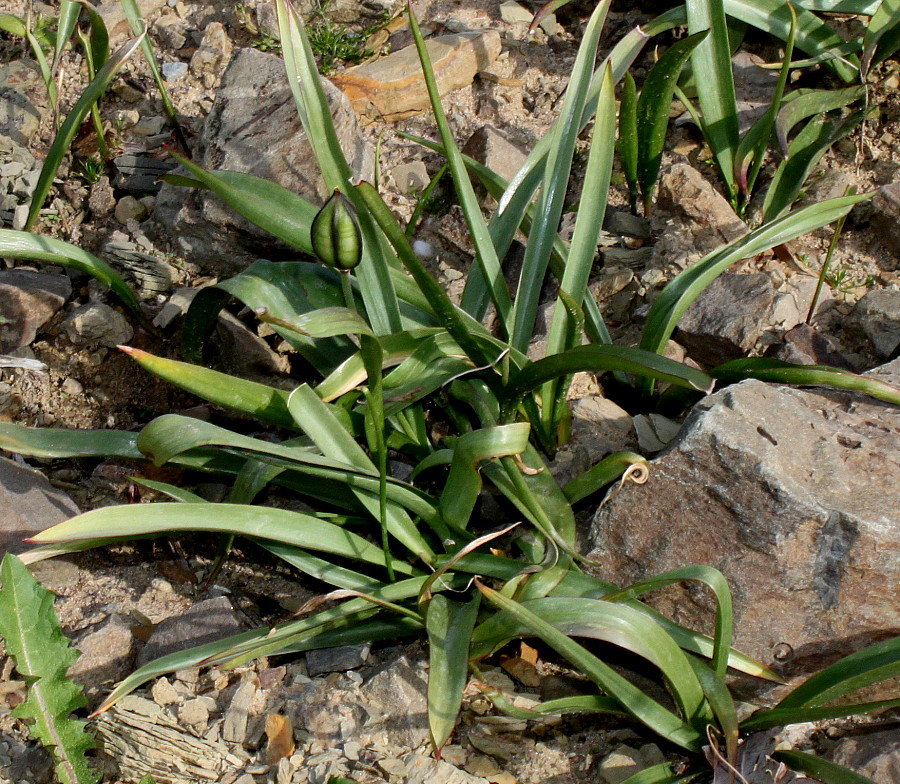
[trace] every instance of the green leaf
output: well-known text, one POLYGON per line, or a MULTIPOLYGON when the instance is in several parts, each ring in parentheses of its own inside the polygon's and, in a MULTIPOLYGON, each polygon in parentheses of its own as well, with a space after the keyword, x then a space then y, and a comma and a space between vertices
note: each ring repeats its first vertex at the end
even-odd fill
POLYGON ((753 378, 771 383, 781 383, 802 386, 824 386, 861 392, 882 401, 900 405, 900 389, 874 377, 858 375, 850 372, 826 366, 796 365, 769 358, 754 357, 736 360, 723 364, 709 371, 712 376, 724 384, 734 383, 747 378, 753 378))
POLYGON ((507 400, 514 403, 520 400, 528 391, 553 378, 582 371, 622 371, 667 381, 674 384, 708 392, 712 390, 712 381, 706 374, 675 361, 637 349, 606 345, 600 346, 589 345, 578 347, 531 363, 515 374, 508 385, 506 393, 507 400))
POLYGON ((18 17, 8 13, 0 13, 0 30, 25 39, 27 33, 27 29, 23 21, 18 17))
POLYGON ((256 225, 286 243, 308 254, 312 254, 310 227, 318 209, 305 199, 273 182, 244 173, 223 170, 207 171, 173 152, 173 157, 192 173, 196 180, 187 179, 177 175, 165 175, 160 179, 173 184, 205 188, 218 196, 225 204, 256 225))
POLYGON ((770 222, 786 212, 797 198, 805 182, 824 154, 834 143, 854 130, 864 119, 864 110, 858 110, 845 117, 832 120, 823 115, 810 121, 789 145, 788 158, 779 165, 766 193, 763 205, 763 223, 770 222))
POLYGON ((478 467, 478 462, 498 457, 521 454, 527 449, 530 427, 526 422, 481 429, 464 434, 455 442, 450 472, 440 498, 440 513, 445 522, 456 530, 466 530, 482 485, 478 467))
POLYGON ((473 658, 483 657, 513 637, 532 635, 538 636, 601 687, 605 693, 617 699, 632 716, 671 742, 697 752, 706 740, 701 732, 690 724, 702 714, 703 695, 684 653, 651 619, 626 606, 592 600, 545 598, 520 604, 477 582, 487 600, 502 610, 477 627, 473 636, 470 654, 473 658), (606 640, 638 653, 664 670, 673 694, 687 719, 683 721, 569 638, 570 633, 606 640))
POLYGON ((87 704, 80 690, 66 675, 68 668, 78 659, 78 652, 69 646, 69 641, 62 635, 53 605, 54 595, 34 579, 20 560, 11 554, 6 554, 0 566, 0 634, 4 639, 6 652, 14 659, 17 671, 27 682, 27 699, 14 708, 11 715, 29 722, 31 732, 53 756, 56 775, 62 784, 96 784, 101 778, 89 768, 85 752, 95 746, 93 737, 85 731, 85 722, 70 718, 70 714, 87 704))
POLYGON ((195 365, 152 355, 142 350, 129 347, 119 348, 150 373, 182 389, 213 403, 238 412, 250 415, 261 420, 289 428, 296 427, 287 407, 288 393, 284 390, 268 386, 195 365))
POLYGON ((774 708, 782 709, 820 706, 858 689, 900 675, 900 637, 893 637, 865 648, 845 657, 809 678, 779 702, 774 708))
POLYGON ((638 159, 637 93, 633 77, 629 71, 625 76, 621 91, 619 107, 617 148, 619 153, 622 168, 629 190, 629 200, 632 211, 636 209, 638 194, 638 177, 637 173, 638 159))
POLYGON ((34 235, 29 232, 0 229, 0 256, 7 258, 28 259, 42 261, 69 268, 88 274, 110 289, 134 315, 144 324, 150 327, 134 294, 112 267, 93 255, 75 246, 50 237, 34 235))
POLYGON ((61 56, 75 29, 81 8, 77 0, 60 0, 53 60, 51 67, 51 73, 56 74, 61 56))
POLYGON ((637 155, 636 176, 641 189, 645 215, 650 212, 652 195, 661 163, 673 94, 679 76, 685 63, 697 47, 707 38, 709 30, 702 30, 671 45, 651 69, 644 83, 637 103, 635 122, 637 137, 637 155))
POLYGON ((141 43, 145 36, 141 34, 127 42, 114 53, 110 57, 80 96, 60 127, 47 153, 34 191, 25 225, 25 232, 30 231, 36 221, 43 206, 59 167, 64 157, 69 151, 76 133, 93 105, 98 101, 119 69, 141 43))
POLYGON ((367 210, 365 204, 351 185, 352 173, 342 152, 313 54, 303 25, 295 9, 285 0, 277 0, 276 4, 282 48, 288 79, 301 122, 306 132, 324 180, 329 190, 339 189, 354 204, 363 239, 363 260, 354 274, 359 281, 368 319, 377 334, 393 334, 401 329, 400 309, 390 271, 397 263, 367 210))
POLYGON ((57 428, 32 428, 12 423, 0 422, 0 448, 24 455, 47 458, 115 456, 120 458, 142 460, 143 456, 136 446, 137 434, 126 431, 104 430, 100 431, 72 430, 57 428))
POLYGON ((781 750, 772 752, 771 756, 776 761, 783 763, 792 769, 808 775, 825 784, 876 784, 872 780, 849 770, 835 763, 804 752, 792 750, 781 750))
POLYGON ((422 37, 412 7, 408 6, 408 15, 410 27, 418 54, 430 102, 453 180, 458 201, 475 248, 476 263, 486 281, 504 332, 508 332, 511 302, 495 248, 490 236, 461 155, 454 141, 441 104, 440 95, 425 43, 422 37))
POLYGON ((574 505, 580 501, 634 469, 648 471, 648 464, 646 458, 633 452, 621 451, 608 455, 585 472, 573 478, 562 489, 569 502, 574 505))
MULTIPOLYGON (((214 517, 206 505, 178 503, 155 503, 107 507, 87 512, 36 534, 28 540, 36 544, 116 537, 128 538, 184 531, 208 531, 275 540, 298 547, 329 553, 384 567, 384 557, 381 549, 359 536, 319 518, 298 512, 266 507, 232 504, 217 505, 214 517)), ((410 574, 414 571, 405 563, 395 562, 394 567, 399 573, 410 574)))
MULTIPOLYGON (((661 354, 682 315, 701 292, 720 274, 737 262, 789 241, 801 235, 832 222, 848 212, 857 203, 868 198, 868 194, 837 198, 794 211, 707 255, 676 276, 663 290, 651 307, 643 330, 640 348, 661 354)), ((640 387, 648 392, 652 391, 653 383, 638 381, 640 387)))
MULTIPOLYGON (((893 32, 900 24, 900 0, 882 0, 877 9, 869 21, 863 39, 863 53, 860 63, 860 71, 864 81, 868 74, 876 49, 883 38, 893 32)), ((893 52, 888 51, 884 54, 888 56, 893 52)))
POLYGON ((687 16, 688 30, 692 35, 708 30, 712 33, 694 49, 691 55, 693 72, 703 77, 696 80, 698 102, 702 113, 704 136, 714 156, 731 203, 735 203, 736 196, 735 167, 735 157, 739 141, 737 109, 729 41, 723 0, 688 0, 685 4, 687 16))
POLYGON ((428 718, 432 744, 438 753, 449 738, 456 723, 467 679, 468 667, 468 650, 478 611, 480 595, 476 594, 471 601, 463 603, 450 600, 443 594, 436 594, 428 603, 425 620, 429 643, 428 718))
MULTIPOLYGON (((231 295, 253 310, 264 308, 267 316, 291 323, 312 311, 344 305, 339 274, 323 265, 306 262, 273 262, 260 259, 242 272, 215 285, 203 289, 194 296, 185 318, 182 333, 182 349, 185 359, 195 364, 203 364, 202 352, 217 322, 218 315, 231 295)), ((312 338, 273 322, 273 329, 325 376, 355 351, 354 343, 344 337, 312 338)))
POLYGON ((519 351, 526 352, 533 335, 541 290, 563 209, 577 136, 581 127, 581 119, 588 97, 599 38, 611 0, 602 0, 594 10, 584 31, 559 116, 550 133, 550 147, 545 164, 535 220, 530 229, 509 326, 510 344, 519 351))
POLYGON ((900 707, 900 698, 864 703, 811 708, 775 708, 758 711, 741 723, 742 731, 754 731, 795 724, 847 717, 866 713, 886 711, 900 707))
POLYGON ((793 128, 804 119, 848 106, 856 101, 865 99, 866 90, 864 85, 857 85, 833 90, 807 89, 796 90, 785 97, 777 113, 775 129, 780 148, 786 158, 789 153, 788 136, 793 128))

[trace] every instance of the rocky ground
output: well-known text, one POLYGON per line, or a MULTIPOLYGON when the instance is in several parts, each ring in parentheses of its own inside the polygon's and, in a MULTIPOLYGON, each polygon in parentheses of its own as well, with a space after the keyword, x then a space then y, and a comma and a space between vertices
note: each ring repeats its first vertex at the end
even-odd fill
MULTIPOLYGON (((671 565, 653 546, 669 533, 647 531, 645 519, 671 524, 671 508, 646 508, 684 487, 705 487, 682 500, 687 562, 713 562, 738 586, 738 643, 790 676, 900 628, 896 599, 900 426, 896 410, 854 396, 747 386, 713 395, 683 425, 656 415, 633 416, 603 396, 595 379, 584 378, 573 401, 573 442, 556 460, 559 475, 574 475, 612 450, 638 447, 652 455, 680 436, 655 464, 650 485, 623 490, 585 527, 586 547, 608 562, 622 584, 671 565), (788 515, 803 522, 787 533, 778 523, 788 515)), ((341 774, 360 782, 615 783, 672 753, 618 721, 578 719, 527 724, 496 715, 472 684, 458 734, 439 762, 430 757, 424 720, 423 653, 411 647, 369 646, 249 665, 234 671, 180 671, 129 698, 97 723, 109 781, 133 782, 149 770, 161 784, 206 781, 244 784, 320 782, 341 774)), ((113 299, 87 278, 19 263, 0 270, 0 350, 7 364, 39 363, 0 371, 0 419, 44 426, 133 429, 170 410, 222 418, 222 413, 139 372, 113 346, 123 343, 176 357, 179 321, 192 292, 262 256, 278 259, 286 253, 208 199, 156 181, 174 165, 167 151, 175 143, 144 63, 135 56, 115 81, 102 109, 115 154, 109 168, 95 168, 96 144, 91 133, 79 135, 43 214, 42 230, 106 258, 134 283, 162 338, 133 325, 113 299)), ((810 327, 805 319, 830 231, 817 232, 781 254, 752 259, 720 279, 690 308, 668 353, 708 365, 751 353, 867 370, 896 359, 900 332, 900 196, 895 138, 900 137, 900 68, 889 60, 874 78, 872 100, 881 114, 827 155, 804 197, 813 201, 841 194, 849 184, 877 194, 852 212, 810 327)), ((41 564, 34 569, 55 593, 64 630, 84 653, 77 675, 93 702, 134 667, 166 651, 283 618, 300 607, 314 590, 256 551, 239 550, 209 591, 198 586, 216 545, 189 537, 177 543, 140 544, 41 564)), ((322 185, 297 163, 308 159, 276 57, 272 9, 267 3, 146 2, 141 2, 172 98, 197 162, 269 176, 315 200, 322 185)), ((453 88, 443 100, 450 124, 466 151, 509 177, 552 120, 575 55, 584 13, 570 7, 528 37, 528 11, 509 3, 415 2, 427 33, 442 40, 438 70, 453 88)), ((615 187, 591 290, 620 343, 634 343, 648 305, 672 276, 694 259, 746 231, 714 188, 714 174, 696 130, 686 123, 672 130, 655 212, 649 220, 628 215, 621 179, 615 187)), ((376 29, 366 43, 372 62, 330 74, 351 100, 331 94, 345 150, 361 176, 379 175, 385 197, 400 217, 407 218, 441 160, 396 133, 436 136, 417 81, 384 56, 410 44, 402 21, 383 26, 395 9, 385 0, 363 4, 333 2, 326 10, 331 23, 376 29)), ((12 455, 0 461, 1 549, 17 550, 19 538, 82 510, 126 500, 132 468, 107 461, 28 461, 37 474, 12 455)), ((53 130, 42 81, 19 41, 0 38, 0 160, 0 222, 18 228, 53 130)), ((817 748, 885 783, 900 776, 896 727, 854 722, 801 727, 789 738, 801 747, 817 748)), ((290 382, 292 355, 240 314, 225 316, 218 328, 218 361, 236 373, 290 382)), ((457 209, 446 206, 440 189, 416 236, 450 294, 460 293, 472 251, 457 209)), ((567 693, 579 684, 540 652, 525 646, 485 672, 522 706, 567 693)), ((0 779, 23 784, 49 781, 46 761, 7 714, 24 689, 8 662, 0 679, 0 779)), ((72 51, 62 60, 61 108, 71 106, 85 83, 79 56, 72 51)), ((647 16, 631 7, 613 9, 602 44, 605 49, 647 16)), ((704 598, 688 593, 662 602, 682 622, 704 623, 704 598)), ((769 77, 751 60, 738 62, 737 75, 749 101, 769 77)), ((128 37, 114 2, 101 6, 116 42, 128 37)), ((209 482, 196 491, 215 501, 226 488, 209 482)), ((895 360, 878 372, 898 385, 900 368, 895 360)), ((9 11, 22 12, 26 0, 12 0, 9 11)))

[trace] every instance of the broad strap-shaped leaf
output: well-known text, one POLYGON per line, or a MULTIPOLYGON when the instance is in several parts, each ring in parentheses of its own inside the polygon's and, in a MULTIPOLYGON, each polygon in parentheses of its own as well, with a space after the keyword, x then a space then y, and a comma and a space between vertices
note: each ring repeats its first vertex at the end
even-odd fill
POLYGON ((526 423, 516 423, 472 431, 459 437, 454 446, 450 472, 441 495, 440 504, 441 515, 445 522, 456 530, 466 530, 482 485, 478 465, 481 461, 501 457, 521 454, 527 449, 530 426, 526 423))
POLYGON ((31 732, 53 756, 56 775, 62 784, 96 784, 101 778, 90 769, 85 753, 94 746, 93 737, 85 731, 85 722, 71 718, 71 713, 87 704, 79 689, 67 676, 67 669, 78 659, 78 652, 69 646, 69 641, 62 635, 53 605, 54 595, 33 578, 21 561, 11 554, 6 554, 0 566, 0 630, 7 654, 14 659, 17 671, 27 682, 27 699, 14 708, 12 715, 29 723, 31 732))
POLYGON ((786 158, 789 154, 788 137, 794 127, 806 118, 845 107, 865 98, 865 88, 862 84, 833 90, 805 89, 796 90, 785 97, 777 113, 775 129, 780 149, 786 158))
POLYGON ((655 359, 645 350, 606 345, 600 346, 588 345, 574 348, 527 365, 512 378, 505 393, 509 402, 516 403, 529 391, 552 378, 584 371, 620 371, 667 381, 674 384, 708 392, 712 390, 712 381, 708 375, 675 361, 657 355, 655 359))
POLYGON ((465 603, 452 600, 444 594, 436 594, 429 602, 426 610, 425 621, 429 644, 428 719, 432 744, 438 754, 454 730, 468 675, 468 653, 471 636, 477 617, 480 595, 465 603))
MULTIPOLYGON (((273 262, 259 259, 242 272, 215 285, 200 290, 194 297, 185 317, 182 334, 182 349, 185 359, 195 364, 203 364, 203 350, 217 322, 220 311, 232 296, 254 311, 262 307, 268 316, 291 323, 317 309, 344 305, 339 273, 320 265, 308 262, 273 262)), ((355 350, 352 341, 341 336, 312 338, 275 323, 273 329, 325 376, 355 350)))
POLYGON ((0 448, 23 455, 48 458, 95 457, 116 457, 132 460, 140 460, 145 458, 136 445, 137 434, 129 431, 103 430, 93 431, 56 428, 33 428, 9 422, 0 422, 0 448))
MULTIPOLYGON (((310 227, 318 208, 305 199, 275 183, 249 174, 224 170, 207 171, 179 155, 172 155, 194 176, 196 184, 214 193, 228 206, 259 227, 286 243, 308 254, 312 254, 310 227)), ((186 181, 178 176, 165 175, 161 178, 176 185, 186 181)))
POLYGON ((783 763, 788 767, 801 773, 806 774, 823 784, 877 784, 870 779, 835 763, 808 753, 794 750, 779 750, 773 752, 771 756, 775 761, 783 763))
POLYGON ((723 0, 687 0, 685 4, 689 34, 694 35, 708 30, 711 34, 692 50, 691 59, 699 105, 702 113, 703 133, 715 159, 730 200, 734 204, 736 197, 735 160, 739 139, 737 108, 728 31, 723 0))
POLYGON ((832 120, 824 116, 814 118, 807 124, 790 144, 788 158, 779 165, 766 193, 763 205, 763 222, 770 222, 786 212, 797 198, 804 184, 824 154, 834 143, 854 130, 862 122, 865 112, 861 109, 845 117, 832 120))
POLYGON ((646 473, 648 469, 647 459, 638 454, 627 451, 620 451, 608 455, 585 472, 575 477, 563 486, 563 492, 571 504, 575 504, 624 475, 632 468, 646 473))
POLYGON ((872 645, 843 658, 809 678, 779 702, 774 708, 778 709, 820 706, 858 689, 900 675, 900 637, 894 637, 872 645))
POLYGON ((32 234, 28 232, 0 229, 0 256, 7 258, 38 260, 73 269, 88 274, 110 289, 129 310, 136 317, 149 326, 135 295, 113 268, 97 257, 75 246, 54 238, 32 234))
MULTIPOLYGON (((213 515, 205 505, 177 503, 154 503, 108 507, 87 512, 36 534, 28 540, 36 544, 115 537, 126 539, 141 536, 188 531, 206 531, 277 540, 294 546, 328 553, 379 566, 385 566, 382 550, 362 537, 317 517, 298 512, 267 507, 235 504, 220 504, 213 515)), ((415 571, 405 563, 395 561, 394 569, 407 575, 415 571)))
MULTIPOLYGON (((863 52, 860 64, 860 70, 863 80, 867 76, 879 43, 883 38, 891 36, 900 23, 900 0, 881 0, 880 4, 867 25, 863 40, 863 52)), ((888 56, 892 53, 887 51, 888 56)))
POLYGON ((639 151, 637 117, 637 91, 634 78, 629 71, 625 77, 622 85, 619 106, 617 146, 622 168, 629 191, 629 200, 632 211, 636 210, 638 194, 638 157, 639 151))
POLYGON ((759 710, 741 723, 741 729, 745 731, 755 731, 795 724, 841 718, 873 712, 881 712, 890 710, 900 707, 900 698, 863 703, 811 708, 800 707, 796 708, 774 708, 767 710, 759 710))

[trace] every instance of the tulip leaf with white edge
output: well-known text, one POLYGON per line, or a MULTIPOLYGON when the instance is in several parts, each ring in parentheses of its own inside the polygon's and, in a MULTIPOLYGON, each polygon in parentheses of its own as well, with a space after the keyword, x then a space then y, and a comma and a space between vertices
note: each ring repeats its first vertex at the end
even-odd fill
POLYGON ((468 649, 479 606, 479 594, 467 602, 454 601, 443 594, 436 594, 428 603, 425 613, 425 621, 429 644, 428 719, 432 745, 438 754, 449 738, 454 729, 461 704, 468 673, 468 649))

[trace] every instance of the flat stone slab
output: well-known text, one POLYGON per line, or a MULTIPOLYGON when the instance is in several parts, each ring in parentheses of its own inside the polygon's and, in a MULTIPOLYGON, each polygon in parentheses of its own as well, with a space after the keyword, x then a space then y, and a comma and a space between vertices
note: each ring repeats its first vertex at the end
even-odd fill
MULTIPOLYGON (((365 64, 347 69, 330 80, 345 93, 359 116, 370 121, 377 119, 394 122, 428 110, 430 105, 421 66, 415 46, 409 46, 399 51, 365 64)), ((483 30, 435 37, 426 41, 426 48, 434 70, 439 91, 441 95, 470 84, 478 72, 492 63, 500 55, 501 45, 499 33, 494 30, 483 30)))

